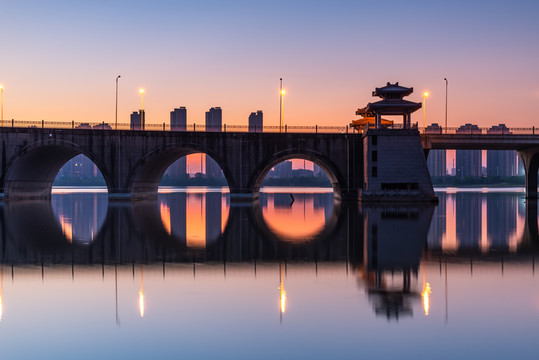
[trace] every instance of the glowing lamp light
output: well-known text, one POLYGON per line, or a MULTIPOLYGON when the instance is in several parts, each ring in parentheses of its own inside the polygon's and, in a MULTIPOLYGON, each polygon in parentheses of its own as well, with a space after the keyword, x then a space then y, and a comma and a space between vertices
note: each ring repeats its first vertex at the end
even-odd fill
POLYGON ((429 92, 424 92, 424 94, 423 94, 425 97, 429 96, 429 92))
POLYGON ((285 90, 281 90, 281 95, 285 95, 286 91, 285 90))
POLYGON ((144 93, 144 89, 141 88, 139 91, 139 93, 143 94, 144 93))

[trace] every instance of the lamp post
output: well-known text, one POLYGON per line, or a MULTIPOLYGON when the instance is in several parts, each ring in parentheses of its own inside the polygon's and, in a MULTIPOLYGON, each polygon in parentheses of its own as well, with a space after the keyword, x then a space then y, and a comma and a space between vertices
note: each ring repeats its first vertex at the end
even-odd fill
POLYGON ((0 109, 1 115, 1 125, 3 128, 3 87, 4 86, 0 85, 0 105, 1 111, 0 109))
POLYGON ((426 97, 430 95, 429 94, 428 92, 424 92, 423 97, 423 134, 425 134, 425 127, 426 109, 426 97))
POLYGON ((115 130, 117 130, 117 126, 118 108, 118 81, 120 77, 120 75, 119 74, 116 78, 116 99, 115 116, 115 130))
POLYGON ((143 106, 143 99, 144 89, 140 89, 139 91, 141 95, 141 130, 143 130, 144 113, 143 106))
POLYGON ((283 124, 283 97, 285 93, 285 90, 283 90, 282 85, 282 78, 280 78, 280 132, 282 132, 283 124))
POLYGON ((446 85, 446 91, 445 96, 446 94, 445 109, 445 132, 447 135, 447 109, 448 91, 448 82, 447 78, 444 78, 446 85))

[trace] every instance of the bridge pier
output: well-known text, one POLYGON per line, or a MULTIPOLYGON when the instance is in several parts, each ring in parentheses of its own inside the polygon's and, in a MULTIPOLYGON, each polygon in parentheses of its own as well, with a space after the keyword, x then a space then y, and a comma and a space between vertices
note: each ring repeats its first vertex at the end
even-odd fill
POLYGON ((531 149, 519 150, 518 153, 522 160, 524 165, 526 183, 525 187, 526 193, 526 198, 531 199, 538 199, 538 193, 537 189, 538 185, 539 158, 539 148, 529 148, 531 149))

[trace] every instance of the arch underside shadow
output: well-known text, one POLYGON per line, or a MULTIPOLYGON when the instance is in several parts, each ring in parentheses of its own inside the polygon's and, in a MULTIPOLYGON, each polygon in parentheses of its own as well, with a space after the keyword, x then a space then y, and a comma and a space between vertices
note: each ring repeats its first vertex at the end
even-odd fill
POLYGON ((97 166, 104 178, 108 188, 110 188, 111 183, 109 175, 100 161, 94 157, 91 153, 76 145, 67 142, 63 143, 56 142, 48 144, 36 144, 30 145, 16 154, 8 163, 2 181, 4 193, 4 197, 11 200, 24 199, 50 199, 51 196, 52 186, 59 171, 67 162, 76 156, 81 154, 86 156, 97 166))
POLYGON ((337 169, 337 168, 331 161, 321 154, 297 150, 288 150, 288 151, 276 154, 268 161, 255 170, 255 171, 251 176, 250 182, 253 193, 253 198, 258 198, 261 185, 266 176, 272 168, 282 162, 293 159, 298 159, 311 161, 322 169, 331 182, 335 198, 340 199, 342 194, 342 190, 344 182, 344 178, 337 169))
POLYGON ((231 178, 230 173, 227 168, 216 154, 210 150, 201 147, 196 145, 190 145, 179 147, 171 145, 152 151, 141 159, 133 168, 128 177, 127 183, 127 187, 130 191, 132 199, 140 199, 153 198, 157 196, 159 185, 167 169, 176 161, 185 156, 198 153, 203 153, 212 158, 219 166, 223 172, 228 184, 230 184, 231 178))

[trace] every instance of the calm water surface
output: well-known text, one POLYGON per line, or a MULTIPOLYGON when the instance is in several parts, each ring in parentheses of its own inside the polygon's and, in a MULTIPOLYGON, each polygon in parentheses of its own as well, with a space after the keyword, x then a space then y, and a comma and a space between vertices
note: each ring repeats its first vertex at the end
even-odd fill
POLYGON ((56 190, 51 201, 12 202, 0 204, 1 236, 0 353, 3 359, 66 358, 183 358, 260 359, 395 358, 438 359, 473 358, 536 358, 535 339, 539 329, 539 279, 535 277, 535 259, 539 245, 537 225, 537 203, 525 203, 522 190, 464 191, 445 189, 438 192, 440 203, 436 206, 411 204, 365 206, 334 203, 332 192, 322 189, 265 189, 256 205, 232 205, 226 189, 166 189, 154 201, 109 204, 106 192, 56 190))

